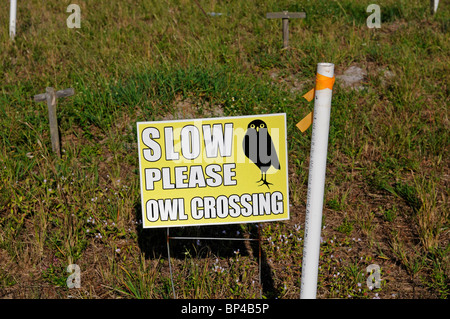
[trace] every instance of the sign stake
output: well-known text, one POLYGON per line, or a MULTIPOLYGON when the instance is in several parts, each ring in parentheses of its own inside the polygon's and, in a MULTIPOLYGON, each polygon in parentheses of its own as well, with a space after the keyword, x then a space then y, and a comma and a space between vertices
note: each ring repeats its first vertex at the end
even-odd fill
POLYGON ((46 87, 46 93, 40 94, 34 96, 34 101, 39 102, 43 101, 47 101, 50 130, 51 139, 52 147, 53 152, 57 154, 58 157, 61 157, 60 144, 59 138, 57 117, 56 110, 56 99, 59 98, 66 97, 74 95, 74 89, 70 88, 62 90, 56 92, 52 87, 46 87))
POLYGON ((167 237, 166 235, 168 258, 170 275, 173 295, 174 299, 176 299, 175 286, 174 288, 173 273, 171 263, 170 247, 169 240, 213 240, 226 241, 224 240, 233 241, 258 241, 258 265, 259 273, 258 277, 260 285, 260 297, 262 300, 262 278, 261 274, 262 270, 262 245, 260 229, 262 224, 257 224, 256 226, 258 230, 258 239, 252 238, 240 238, 226 237, 228 238, 222 237, 200 237, 178 236, 169 236, 169 226, 167 229, 167 237))
POLYGON ((10 16, 9 33, 11 40, 14 40, 16 33, 16 22, 17 4, 17 0, 10 0, 10 16))
POLYGON ((170 243, 169 245, 170 240, 169 227, 167 227, 167 233, 166 238, 168 257, 169 267, 171 282, 172 290, 173 294, 173 298, 176 299, 176 295, 174 285, 172 268, 171 264, 170 249, 170 243))
POLYGON ((283 43, 283 47, 284 49, 288 48, 289 38, 289 19, 292 18, 306 18, 306 13, 304 12, 292 12, 285 11, 281 12, 275 12, 267 13, 266 16, 267 19, 282 19, 282 25, 283 43))
POLYGON ((303 256, 300 299, 316 299, 318 270, 320 251, 320 240, 322 224, 322 216, 326 168, 327 153, 331 106, 332 90, 329 85, 324 85, 319 81, 334 81, 334 64, 330 63, 319 63, 317 66, 317 75, 314 102, 313 121, 310 158, 306 213, 305 226, 305 239, 304 243, 303 256))

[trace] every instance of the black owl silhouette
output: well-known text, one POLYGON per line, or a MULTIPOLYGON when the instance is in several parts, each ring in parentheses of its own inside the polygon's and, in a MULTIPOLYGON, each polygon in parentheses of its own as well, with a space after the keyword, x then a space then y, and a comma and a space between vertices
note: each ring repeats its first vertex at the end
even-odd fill
POLYGON ((267 126, 265 122, 259 119, 250 122, 243 140, 243 146, 244 154, 261 170, 261 179, 256 183, 263 182, 258 186, 266 185, 269 189, 272 184, 267 181, 266 173, 272 165, 276 169, 280 170, 280 165, 279 161, 271 136, 269 135, 267 126))

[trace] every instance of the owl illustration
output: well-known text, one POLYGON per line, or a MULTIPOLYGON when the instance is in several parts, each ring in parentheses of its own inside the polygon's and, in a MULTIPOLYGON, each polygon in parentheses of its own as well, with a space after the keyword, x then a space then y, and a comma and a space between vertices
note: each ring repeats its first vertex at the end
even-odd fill
POLYGON ((276 169, 280 170, 280 163, 271 137, 268 132, 268 128, 265 122, 259 119, 250 122, 243 140, 243 146, 244 154, 261 170, 261 178, 256 183, 263 182, 258 186, 266 185, 269 189, 272 184, 267 181, 266 173, 272 165, 276 169))

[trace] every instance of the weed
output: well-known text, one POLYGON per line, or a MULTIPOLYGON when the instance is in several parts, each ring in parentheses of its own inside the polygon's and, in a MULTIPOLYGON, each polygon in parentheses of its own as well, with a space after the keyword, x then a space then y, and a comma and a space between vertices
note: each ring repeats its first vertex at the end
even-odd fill
POLYGON ((342 223, 342 224, 337 227, 336 230, 347 235, 350 235, 353 230, 353 222, 349 221, 349 219, 345 217, 342 223))
POLYGON ((426 250, 429 250, 437 247, 440 241, 439 240, 445 224, 448 220, 449 212, 443 209, 443 204, 444 196, 439 204, 436 182, 428 177, 417 177, 415 180, 415 187, 421 202, 420 207, 417 209, 415 218, 417 219, 417 223, 419 230, 419 236, 422 244, 426 250))
POLYGON ((388 222, 394 222, 397 217, 398 213, 397 208, 398 207, 394 206, 390 209, 386 209, 385 211, 382 207, 379 207, 379 209, 382 213, 383 215, 383 219, 388 222))

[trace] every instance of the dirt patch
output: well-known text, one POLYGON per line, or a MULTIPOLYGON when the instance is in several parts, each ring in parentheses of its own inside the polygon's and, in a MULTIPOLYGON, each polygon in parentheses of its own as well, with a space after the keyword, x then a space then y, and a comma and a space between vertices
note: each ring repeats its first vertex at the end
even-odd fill
POLYGON ((207 101, 199 100, 189 97, 183 100, 182 97, 178 96, 175 101, 173 107, 173 112, 166 114, 161 117, 161 120, 166 120, 189 119, 203 117, 203 118, 216 117, 220 117, 224 115, 223 106, 219 105, 212 105, 207 101))
POLYGON ((304 91, 307 91, 308 87, 312 85, 312 80, 304 77, 300 74, 293 74, 283 75, 278 69, 274 69, 268 74, 273 82, 284 86, 288 89, 291 94, 300 94, 304 91))
POLYGON ((362 84, 365 80, 367 76, 367 71, 357 66, 352 66, 347 69, 341 74, 336 75, 336 79, 341 86, 345 88, 349 88, 360 91, 364 89, 365 88, 362 84))

